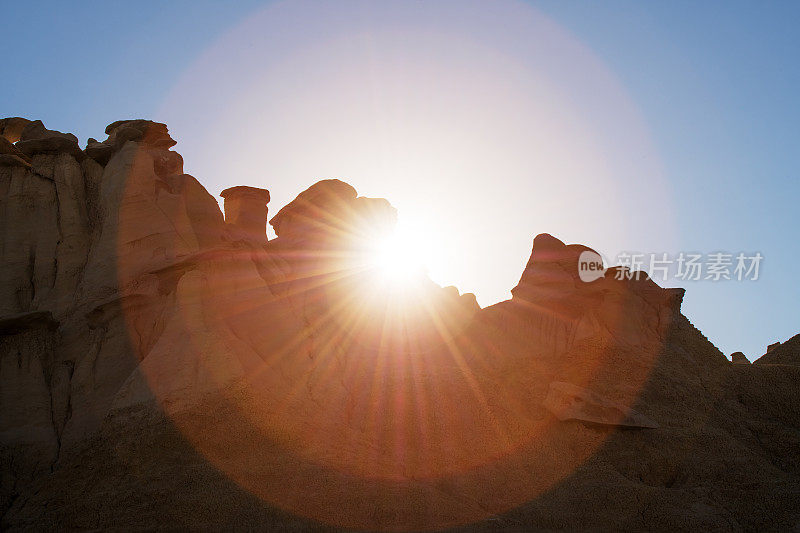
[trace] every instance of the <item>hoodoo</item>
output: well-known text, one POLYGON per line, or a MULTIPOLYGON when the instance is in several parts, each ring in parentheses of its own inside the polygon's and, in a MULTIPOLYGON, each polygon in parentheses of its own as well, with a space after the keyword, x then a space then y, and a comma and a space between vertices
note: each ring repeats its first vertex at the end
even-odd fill
POLYGON ((233 227, 242 236, 258 242, 266 242, 266 228, 268 209, 267 205, 270 199, 270 195, 267 189, 245 186, 236 186, 224 190, 219 194, 224 200, 225 222, 233 227))

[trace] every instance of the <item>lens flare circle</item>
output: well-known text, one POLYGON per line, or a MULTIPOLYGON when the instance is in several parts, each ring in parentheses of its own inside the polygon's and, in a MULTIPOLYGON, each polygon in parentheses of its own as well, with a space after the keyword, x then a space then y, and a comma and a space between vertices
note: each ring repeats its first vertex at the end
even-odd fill
MULTIPOLYGON (((638 110, 618 80, 592 52, 528 4, 509 0, 486 5, 479 2, 444 2, 433 4, 343 2, 329 5, 301 2, 274 2, 225 34, 181 76, 159 115, 181 141, 180 150, 212 192, 243 183, 267 187, 278 207, 321 177, 340 176, 366 195, 389 198, 402 216, 412 216, 421 227, 374 242, 368 263, 381 281, 378 287, 412 291, 415 270, 425 267, 435 282, 476 291, 484 304, 502 301, 520 277, 534 232, 553 231, 569 242, 589 242, 608 253, 653 240, 653 226, 629 223, 643 212, 663 229, 659 245, 668 250, 672 216, 656 154, 638 110)), ((403 305, 384 333, 372 299, 347 291, 347 273, 314 271, 314 257, 300 257, 310 265, 301 280, 310 290, 280 292, 282 286, 263 288, 247 251, 234 273, 188 276, 177 285, 184 300, 174 318, 208 315, 211 326, 191 329, 179 355, 223 384, 234 361, 252 374, 242 393, 224 401, 231 418, 219 424, 200 424, 189 415, 174 415, 175 424, 200 453, 235 482, 267 503, 316 520, 355 529, 436 529, 475 521, 535 499, 573 472, 605 442, 606 434, 573 428, 570 435, 536 409, 544 396, 529 381, 553 369, 534 357, 508 362, 507 354, 535 352, 528 338, 496 333, 507 328, 530 328, 500 305, 481 314, 477 324, 438 313, 440 303, 412 297, 439 342, 436 351, 397 349, 390 340, 409 331, 403 305), (262 354, 224 352, 227 346, 241 346, 240 318, 255 311, 271 318, 255 332, 262 354), (379 331, 367 348, 353 342, 353 331, 379 331), (262 444, 253 455, 242 452, 242 434, 262 444), (334 292, 341 307, 328 306, 326 292, 334 292)), ((580 385, 620 364, 613 350, 564 370, 580 385)), ((647 378, 653 362, 644 358, 628 378, 633 397, 647 378)), ((175 374, 150 365, 145 375, 157 397, 160 381, 175 374)), ((551 316, 535 327, 558 329, 565 317, 551 316)), ((137 226, 120 214, 121 238, 137 226)), ((177 350, 163 350, 166 362, 177 350)))

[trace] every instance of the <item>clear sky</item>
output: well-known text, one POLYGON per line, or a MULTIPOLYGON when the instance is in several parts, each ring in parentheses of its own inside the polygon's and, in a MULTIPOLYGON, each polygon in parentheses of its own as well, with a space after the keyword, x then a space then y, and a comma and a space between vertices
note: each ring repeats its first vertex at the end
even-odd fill
POLYGON ((472 2, 238 2, 234 5, 194 0, 190 2, 5 3, 1 11, 3 78, 0 88, 0 115, 42 119, 48 127, 102 140, 105 125, 120 118, 150 118, 167 123, 191 172, 216 196, 224 187, 240 184, 263 186, 272 190, 272 214, 318 178, 339 177, 352 183, 363 195, 387 197, 400 211, 402 229, 415 239, 435 281, 475 293, 483 306, 509 297, 529 254, 533 235, 543 232, 594 247, 612 259, 621 251, 677 255, 681 252, 763 254, 759 281, 668 281, 665 285, 687 287, 684 312, 726 354, 740 349, 753 360, 770 344, 800 332, 798 214, 800 159, 800 4, 793 2, 472 2))

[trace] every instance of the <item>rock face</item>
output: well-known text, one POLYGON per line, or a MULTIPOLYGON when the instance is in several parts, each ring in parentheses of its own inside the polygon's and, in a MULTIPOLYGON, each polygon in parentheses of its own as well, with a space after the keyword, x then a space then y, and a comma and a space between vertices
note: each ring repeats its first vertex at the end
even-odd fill
POLYGON ((658 424, 627 406, 607 399, 589 390, 565 382, 552 382, 543 406, 561 421, 573 420, 591 424, 632 428, 657 428, 658 424))
POLYGON ((30 167, 30 158, 19 150, 18 150, 14 144, 4 137, 0 137, 0 166, 6 166, 11 167, 15 166, 30 167))
POLYGON ((15 485, 32 481, 35 477, 46 475, 57 458, 59 437, 68 414, 67 409, 68 392, 65 388, 68 382, 69 367, 62 364, 50 365, 57 338, 58 323, 54 321, 49 312, 33 312, 16 315, 0 320, 0 418, 0 434, 2 438, 4 467, 2 502, 7 508, 10 502, 9 490, 15 485))
POLYGON ((3 529, 173 528, 178 529, 273 528, 438 529, 789 529, 800 521, 800 400, 797 390, 800 368, 791 362, 796 336, 751 365, 733 365, 680 313, 683 289, 661 289, 644 274, 617 279, 615 267, 590 283, 580 280, 577 258, 589 248, 539 234, 512 299, 481 310, 473 295, 438 286, 420 272, 399 289, 382 278, 371 258, 375 242, 393 229, 397 213, 387 200, 361 197, 353 187, 339 180, 323 180, 305 190, 269 220, 278 238, 266 240, 268 191, 245 186, 224 190, 225 213, 197 180, 186 174, 165 124, 129 119, 108 125, 106 141, 90 140, 82 151, 73 135, 46 129, 40 121, 0 120, 0 251, 4 274, 0 282, 0 509, 3 529))
POLYGON ((759 358, 755 363, 762 364, 775 364, 796 365, 800 366, 800 334, 782 343, 775 343, 769 346, 766 354, 759 358))

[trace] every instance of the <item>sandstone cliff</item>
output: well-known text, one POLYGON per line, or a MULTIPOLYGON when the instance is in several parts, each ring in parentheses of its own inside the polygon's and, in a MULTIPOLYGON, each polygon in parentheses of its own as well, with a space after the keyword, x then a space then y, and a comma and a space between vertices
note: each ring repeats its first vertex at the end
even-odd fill
POLYGON ((481 310, 472 295, 438 287, 421 273, 408 291, 383 287, 369 260, 369 242, 392 228, 397 214, 387 200, 359 197, 355 188, 339 180, 324 180, 304 191, 270 220, 278 238, 266 241, 267 190, 240 186, 224 190, 225 216, 202 184, 186 173, 165 125, 141 119, 109 124, 104 142, 91 139, 83 151, 73 135, 46 129, 42 122, 11 118, 0 121, 0 251, 4 273, 0 284, 0 507, 3 528, 180 528, 269 527, 397 529, 463 528, 570 529, 786 529, 800 525, 800 367, 780 356, 756 365, 733 365, 680 313, 683 289, 661 289, 643 273, 627 280, 611 274, 587 284, 578 278, 577 257, 588 248, 539 234, 512 299, 481 310))

